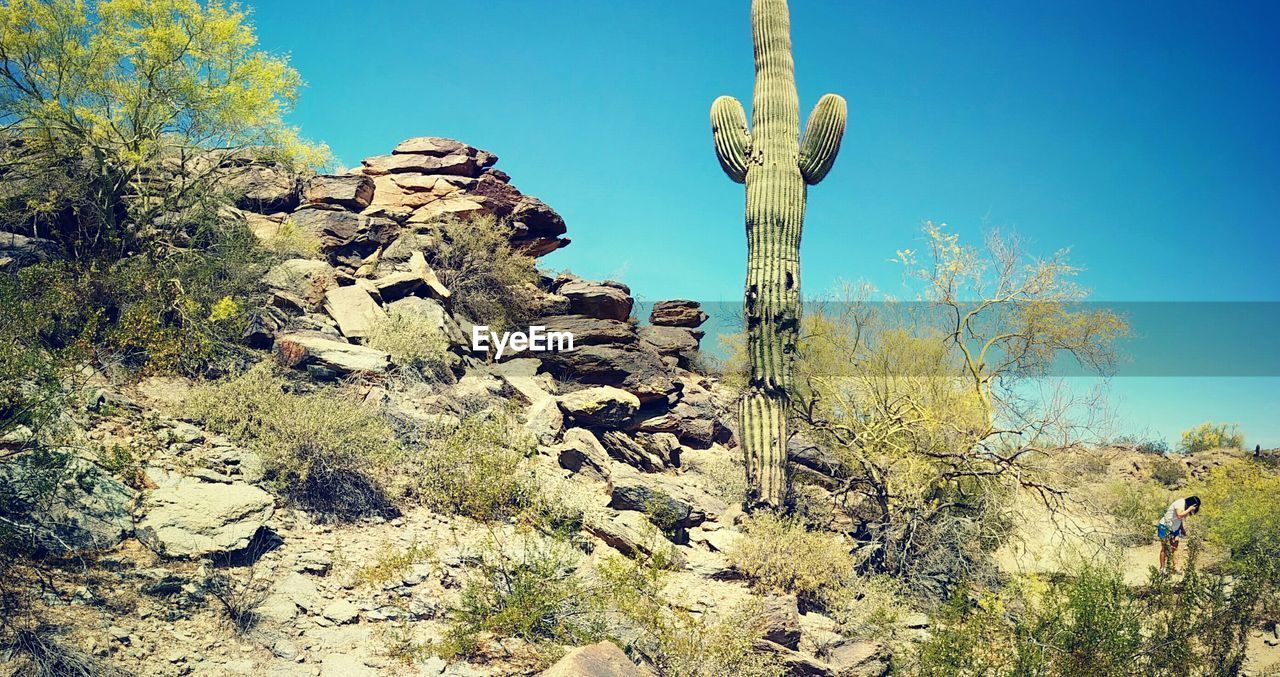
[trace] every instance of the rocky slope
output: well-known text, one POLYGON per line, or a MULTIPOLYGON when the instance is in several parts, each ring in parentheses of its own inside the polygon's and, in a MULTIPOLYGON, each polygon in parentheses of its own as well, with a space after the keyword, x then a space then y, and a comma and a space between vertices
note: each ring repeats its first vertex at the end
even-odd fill
MULTIPOLYGON (((268 301, 254 313, 243 340, 267 358, 317 381, 340 381, 346 391, 403 420, 453 421, 476 401, 513 407, 538 446, 528 465, 581 496, 591 515, 580 532, 592 559, 653 553, 654 514, 659 512, 676 567, 661 593, 672 605, 701 617, 758 597, 730 566, 723 552, 738 538, 736 506, 711 468, 739 473, 727 411, 733 395, 691 368, 706 316, 694 301, 659 301, 643 327, 632 317, 635 302, 627 285, 563 275, 542 278, 533 292, 534 323, 575 335, 572 352, 505 354, 502 360, 468 349, 472 320, 454 310, 450 292, 430 266, 439 218, 491 215, 511 220, 513 247, 537 257, 568 244, 565 222, 548 205, 515 189, 492 153, 451 140, 424 136, 406 141, 347 173, 300 179, 269 164, 251 164, 236 177, 238 217, 265 241, 292 229, 319 244, 313 257, 283 260, 263 277, 268 301), (392 310, 424 316, 451 339, 451 378, 428 387, 399 388, 392 356, 362 344, 371 322, 392 310)), ((154 378, 126 388, 92 377, 86 438, 99 448, 120 449, 139 461, 133 477, 116 477, 87 457, 83 474, 97 486, 92 502, 51 507, 47 517, 61 524, 60 540, 90 566, 61 568, 42 602, 47 619, 74 628, 74 642, 136 674, 473 675, 530 674, 541 668, 520 641, 502 640, 477 663, 422 655, 405 663, 388 647, 423 644, 443 637, 446 611, 457 602, 460 584, 485 544, 522 542, 517 531, 416 508, 390 519, 372 516, 353 524, 326 524, 267 491, 258 454, 182 418, 190 381, 154 378), (252 606, 253 629, 241 634, 227 621, 228 608, 252 606), (369 570, 388 558, 400 563, 386 579, 371 580, 369 570), (238 586, 219 588, 218 581, 235 579, 238 586)), ((839 637, 830 619, 801 610, 794 597, 759 598, 767 611, 753 641, 792 675, 880 675, 888 666, 881 646, 839 637)), ((648 674, 609 643, 573 650, 546 675, 648 674)), ((13 265, 39 258, 29 243, 12 241, 4 254, 13 265)))

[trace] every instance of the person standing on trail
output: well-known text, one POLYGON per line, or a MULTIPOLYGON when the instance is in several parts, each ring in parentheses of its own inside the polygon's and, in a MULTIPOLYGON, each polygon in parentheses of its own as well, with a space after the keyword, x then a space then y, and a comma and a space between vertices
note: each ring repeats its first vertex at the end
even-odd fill
POLYGON ((1196 496, 1174 500, 1168 507, 1157 525, 1157 534, 1160 541, 1159 566, 1161 572, 1173 572, 1176 568, 1175 557, 1181 538, 1187 534, 1185 521, 1190 515, 1198 513, 1201 505, 1200 499, 1196 496))

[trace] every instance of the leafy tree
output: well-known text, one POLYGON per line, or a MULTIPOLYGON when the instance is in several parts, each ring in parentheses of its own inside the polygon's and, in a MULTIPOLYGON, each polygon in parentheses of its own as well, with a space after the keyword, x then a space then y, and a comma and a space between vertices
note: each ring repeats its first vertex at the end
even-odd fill
POLYGON ((1235 424, 1215 424, 1211 422, 1205 422, 1183 432, 1179 444, 1179 450, 1185 453, 1194 453, 1221 448, 1242 449, 1244 440, 1243 436, 1235 424))
POLYGON ((1105 374, 1113 360, 1112 341, 1126 330, 1124 320, 1111 312, 1078 307, 1085 293, 1072 281, 1076 271, 1060 253, 1044 261, 1025 256, 1015 240, 992 236, 985 250, 962 244, 955 235, 928 224, 928 256, 921 265, 913 252, 902 252, 902 260, 921 285, 921 303, 867 303, 867 291, 846 291, 842 303, 825 305, 806 319, 797 369, 798 414, 817 443, 833 451, 844 483, 836 497, 853 516, 866 570, 905 576, 913 588, 937 591, 949 581, 971 579, 1009 527, 1005 507, 1015 491, 1028 492, 1056 505, 1064 491, 1047 472, 1045 461, 1051 453, 1080 446, 1092 433, 1089 421, 1070 415, 1084 403, 1063 391, 1044 388, 1040 378, 1064 354, 1105 374))
POLYGON ((278 159, 305 164, 322 163, 326 149, 303 142, 283 120, 302 82, 285 58, 261 51, 244 12, 236 5, 210 0, 202 5, 198 0, 10 0, 0 5, 0 123, 3 127, 0 173, 5 178, 8 223, 36 236, 52 237, 81 259, 93 254, 111 256, 134 251, 142 237, 175 229, 185 211, 208 202, 216 183, 246 158, 246 151, 269 152, 278 159))

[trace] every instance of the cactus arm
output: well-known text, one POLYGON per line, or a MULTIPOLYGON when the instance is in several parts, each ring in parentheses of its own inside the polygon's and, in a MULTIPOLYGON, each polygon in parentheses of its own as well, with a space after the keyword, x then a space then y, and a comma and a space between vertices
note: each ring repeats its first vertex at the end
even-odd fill
POLYGON ((847 105, 843 98, 834 94, 825 94, 812 111, 801 143, 798 161, 802 176, 807 184, 815 185, 823 179, 831 168, 839 151, 847 117, 847 105))
POLYGON ((730 179, 737 183, 744 183, 747 171, 747 161, 750 151, 751 138, 747 128, 747 121, 743 106, 737 99, 727 96, 721 96, 714 100, 711 109, 711 124, 717 157, 723 170, 730 179))

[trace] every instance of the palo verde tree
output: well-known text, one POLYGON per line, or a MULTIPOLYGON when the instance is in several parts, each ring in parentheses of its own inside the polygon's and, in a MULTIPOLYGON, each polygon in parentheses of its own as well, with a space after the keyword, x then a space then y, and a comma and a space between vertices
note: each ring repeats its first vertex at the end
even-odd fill
POLYGON ((227 176, 226 167, 243 161, 247 149, 308 164, 320 163, 326 149, 304 143, 283 120, 302 82, 285 58, 261 51, 243 10, 216 0, 5 0, 0 6, 0 171, 5 183, 5 225, 32 235, 54 239, 76 258, 112 257, 138 250, 139 244, 154 244, 175 219, 212 194, 227 176))
POLYGON ((840 146, 846 119, 846 103, 839 95, 825 94, 812 112, 802 140, 799 131, 799 108, 790 43, 789 14, 786 0, 753 0, 751 13, 756 73, 750 129, 741 102, 723 95, 712 102, 711 119, 715 147, 720 164, 731 180, 746 184, 746 224, 748 259, 744 304, 750 372, 747 388, 739 404, 739 436, 744 450, 748 487, 748 503, 770 508, 782 507, 786 496, 787 422, 793 361, 801 312, 799 253, 807 186, 819 183, 830 170, 840 146))
POLYGON ((991 234, 984 248, 965 244, 942 226, 927 224, 925 252, 899 251, 900 260, 919 285, 917 302, 870 302, 870 291, 852 292, 808 314, 798 349, 792 410, 802 432, 826 451, 836 478, 835 502, 849 517, 863 570, 896 576, 918 591, 939 594, 955 581, 982 582, 989 571, 989 553, 1010 533, 1010 507, 1020 493, 1058 509, 1067 485, 1056 456, 1088 448, 1106 433, 1099 393, 1074 390, 1050 377, 1060 360, 1076 361, 1083 370, 1106 376, 1115 363, 1115 342, 1127 332, 1127 322, 1110 310, 1081 304, 1087 292, 1074 282, 1078 271, 1061 251, 1046 259, 1029 256, 1015 238, 991 234))

